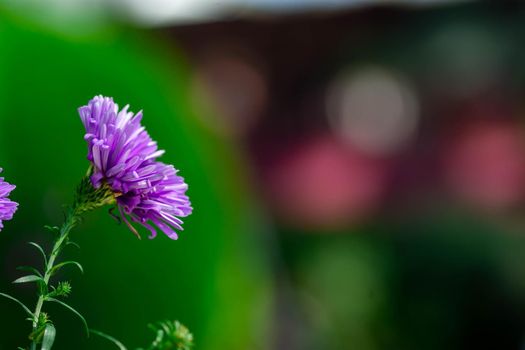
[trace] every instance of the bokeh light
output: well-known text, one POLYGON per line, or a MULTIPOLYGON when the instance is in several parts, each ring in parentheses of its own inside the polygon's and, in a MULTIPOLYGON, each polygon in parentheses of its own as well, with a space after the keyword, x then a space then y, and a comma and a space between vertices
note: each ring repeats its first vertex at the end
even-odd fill
POLYGON ((256 66, 238 57, 215 50, 209 53, 201 63, 197 64, 192 82, 192 94, 193 104, 202 112, 197 115, 202 116, 204 124, 223 136, 241 136, 250 131, 262 114, 267 102, 267 84, 264 77, 256 66))
POLYGON ((525 141, 523 133, 517 124, 510 121, 486 120, 473 120, 463 125, 459 131, 452 135, 447 135, 447 146, 444 150, 444 169, 446 181, 452 191, 456 195, 474 206, 489 210, 511 209, 522 202, 525 191, 525 141))
POLYGON ((308 139, 294 149, 288 150, 272 169, 269 185, 274 207, 284 219, 290 223, 305 229, 332 228, 340 228, 367 217, 376 210, 381 203, 382 195, 385 191, 386 169, 384 162, 370 158, 363 154, 357 149, 350 149, 330 136, 322 135, 308 139))
POLYGON ((327 112, 333 129, 339 136, 367 153, 378 155, 388 155, 396 152, 407 146, 415 137, 418 119, 419 103, 412 87, 403 79, 395 73, 379 67, 361 67, 341 72, 332 83, 327 94, 327 112))

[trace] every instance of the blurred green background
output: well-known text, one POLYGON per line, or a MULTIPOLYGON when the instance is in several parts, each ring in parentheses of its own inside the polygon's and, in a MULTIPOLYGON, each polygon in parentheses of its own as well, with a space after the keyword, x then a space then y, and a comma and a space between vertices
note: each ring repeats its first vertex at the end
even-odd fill
MULTIPOLYGON (((163 236, 155 240, 136 240, 124 226, 118 224, 103 210, 90 214, 72 237, 81 247, 80 252, 70 251, 70 255, 82 262, 86 272, 83 277, 71 270, 66 273, 75 290, 69 301, 89 320, 90 326, 111 334, 131 346, 142 346, 155 335, 145 327, 148 323, 165 319, 179 319, 194 332, 199 348, 238 348, 261 341, 265 315, 253 308, 253 304, 268 305, 267 270, 264 266, 261 252, 255 249, 258 233, 246 219, 251 205, 235 149, 195 124, 187 98, 188 65, 177 51, 141 32, 118 26, 106 26, 85 36, 72 38, 25 21, 24 17, 10 16, 5 13, 0 17, 0 121, 1 159, 7 178, 18 186, 12 198, 20 203, 17 219, 3 234, 0 249, 2 260, 0 290, 19 296, 30 305, 34 304, 35 292, 31 287, 15 287, 9 283, 17 275, 16 266, 41 263, 26 241, 36 241, 49 248, 52 237, 43 228, 43 224, 60 224, 64 205, 72 200, 73 190, 88 166, 82 128, 76 109, 97 93, 112 96, 122 105, 129 103, 134 111, 144 108, 148 130, 168 152, 163 161, 175 163, 190 185, 189 193, 196 213, 187 219, 180 242, 174 242, 163 236)), ((80 321, 66 311, 50 305, 48 312, 53 315, 59 334, 56 345, 58 349, 87 349, 111 347, 97 339, 85 339, 80 321)), ((28 326, 16 305, 1 302, 1 349, 11 349, 26 342, 28 326)))
MULTIPOLYGON (((42 226, 60 224, 64 205, 71 201, 74 188, 88 167, 83 131, 76 109, 97 94, 112 96, 120 106, 130 103, 132 111, 144 110, 144 125, 166 153, 162 161, 175 164, 188 183, 194 212, 186 221, 178 242, 163 237, 139 240, 103 210, 90 213, 72 235, 82 248, 65 253, 83 263, 85 275, 66 269, 62 275, 74 285, 69 302, 86 317, 90 326, 115 336, 130 347, 143 346, 155 336, 145 325, 158 320, 178 319, 195 334, 196 349, 357 349, 522 349, 525 345, 525 145, 523 120, 525 7, 518 2, 437 2, 430 7, 409 6, 418 1, 401 1, 381 6, 371 0, 361 7, 350 1, 325 8, 322 1, 225 1, 221 8, 216 2, 184 2, 189 8, 173 7, 170 1, 157 0, 145 8, 132 1, 79 1, 77 10, 58 1, 0 3, 0 163, 7 181, 18 185, 12 197, 21 207, 0 235, 0 289, 34 306, 36 296, 32 286, 10 284, 20 275, 15 266, 42 263, 27 241, 37 241, 49 249, 53 237, 42 226)), ((80 321, 66 310, 47 305, 57 329, 56 349, 109 349, 112 345, 96 337, 86 338, 80 321)), ((30 326, 17 304, 0 299, 0 350, 26 346, 30 326)))

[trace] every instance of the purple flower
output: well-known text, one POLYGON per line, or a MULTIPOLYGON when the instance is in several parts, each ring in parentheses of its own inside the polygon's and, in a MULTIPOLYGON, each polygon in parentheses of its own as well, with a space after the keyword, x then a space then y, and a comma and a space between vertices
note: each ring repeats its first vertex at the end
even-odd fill
POLYGON ((127 215, 133 221, 139 223, 151 231, 150 239, 156 236, 155 226, 159 228, 170 238, 177 239, 176 229, 182 230, 180 217, 188 216, 192 210, 189 199, 185 193, 188 187, 183 178, 177 175, 177 171, 173 166, 164 164, 155 160, 165 152, 158 149, 156 144, 141 125, 142 113, 134 114, 128 111, 128 105, 119 111, 117 106, 110 97, 96 96, 85 106, 79 108, 79 113, 86 130, 85 139, 88 143, 88 158, 93 166, 91 181, 94 187, 108 186, 113 192, 122 218, 134 233, 140 237, 128 220, 127 215))
POLYGON ((171 165, 167 165, 160 162, 154 162, 156 163, 145 167, 150 174, 149 179, 149 186, 137 190, 133 190, 117 198, 117 201, 121 215, 130 228, 134 230, 130 224, 126 219, 126 213, 135 222, 137 222, 151 231, 150 239, 156 237, 156 231, 152 224, 159 228, 169 237, 176 240, 178 237, 175 230, 183 230, 181 217, 185 217, 191 214, 192 208, 188 197, 185 193, 188 187, 183 178, 177 175, 177 170, 171 165))
MULTIPOLYGON (((16 186, 10 184, 4 181, 4 177, 0 177, 0 232, 3 228, 3 221, 12 219, 13 215, 17 209, 18 203, 11 201, 8 197, 11 191, 15 189, 16 186)), ((0 167, 0 173, 2 170, 0 167)))
POLYGON ((94 169, 91 181, 97 189, 105 182, 116 192, 124 193, 139 186, 143 186, 143 178, 136 176, 130 176, 148 161, 151 163, 157 157, 163 154, 164 150, 158 150, 157 145, 151 138, 140 123, 142 116, 142 111, 135 114, 128 112, 129 104, 119 111, 118 105, 114 103, 112 98, 100 96, 96 96, 85 106, 79 107, 79 114, 86 130, 84 138, 88 143, 88 160, 92 162, 94 169))

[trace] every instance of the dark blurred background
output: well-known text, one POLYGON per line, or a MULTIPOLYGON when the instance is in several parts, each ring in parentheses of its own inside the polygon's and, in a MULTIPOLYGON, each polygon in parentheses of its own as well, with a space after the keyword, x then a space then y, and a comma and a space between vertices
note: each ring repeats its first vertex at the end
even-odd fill
MULTIPOLYGON (((142 346, 155 336, 145 325, 161 319, 178 319, 194 331, 198 350, 316 349, 525 349, 525 51, 525 5, 511 1, 451 1, 179 0, 4 0, 0 2, 0 164, 8 181, 18 185, 12 197, 21 204, 19 212, 0 234, 0 291, 11 293, 33 306, 36 298, 33 287, 10 284, 20 275, 15 266, 41 263, 27 241, 36 241, 49 248, 52 238, 42 227, 61 223, 63 206, 71 201, 73 189, 88 166, 82 126, 75 109, 97 94, 112 95, 121 106, 130 103, 132 111, 144 110, 144 124, 166 153, 162 160, 175 164, 188 183, 195 214, 185 220, 185 230, 176 243, 163 236, 142 242, 102 210, 90 214, 72 235, 82 248, 65 254, 79 259, 86 270, 84 277, 72 270, 63 273, 74 285, 69 302, 87 317, 90 326, 115 336, 131 347, 142 346)), ((80 321, 63 308, 48 305, 58 331, 56 349, 110 349, 112 345, 94 337, 85 338, 80 321)), ((0 350, 26 345, 30 326, 17 304, 0 299, 0 350)))

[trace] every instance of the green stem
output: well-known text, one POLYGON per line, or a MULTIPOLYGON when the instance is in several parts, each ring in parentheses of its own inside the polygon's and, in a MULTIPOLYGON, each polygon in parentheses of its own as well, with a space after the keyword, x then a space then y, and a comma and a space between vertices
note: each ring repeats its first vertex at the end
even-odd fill
POLYGON ((90 165, 86 174, 82 179, 76 190, 72 206, 68 212, 64 222, 59 231, 59 234, 54 244, 47 263, 45 267, 44 279, 45 290, 40 290, 34 313, 32 328, 33 337, 30 349, 36 350, 37 342, 35 331, 40 327, 39 321, 44 303, 49 296, 47 289, 50 279, 54 272, 55 262, 61 251, 67 243, 69 234, 79 221, 82 214, 89 211, 106 205, 115 203, 115 197, 113 192, 107 184, 95 189, 90 180, 93 169, 90 165))
MULTIPOLYGON (((47 264, 45 268, 44 280, 46 287, 49 283, 49 281, 53 273, 53 269, 55 262, 65 243, 67 243, 69 233, 78 221, 79 213, 76 208, 72 208, 69 212, 63 224, 60 229, 59 235, 55 242, 47 264)), ((46 293, 40 293, 35 309, 32 329, 33 333, 39 326, 38 322, 41 314, 43 305, 46 300, 46 293)), ((34 339, 31 344, 31 350, 36 350, 36 342, 34 339)))

